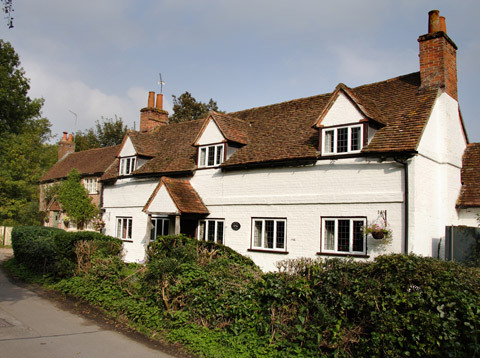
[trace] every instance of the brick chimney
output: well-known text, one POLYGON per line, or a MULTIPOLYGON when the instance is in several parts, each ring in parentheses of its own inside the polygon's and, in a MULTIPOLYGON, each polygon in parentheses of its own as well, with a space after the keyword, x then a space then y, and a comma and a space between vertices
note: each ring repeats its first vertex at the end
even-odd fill
POLYGON ((420 63, 421 89, 443 88, 454 99, 458 100, 457 85, 456 53, 457 47, 453 41, 447 36, 445 18, 440 16, 438 10, 433 10, 429 12, 428 33, 418 38, 420 53, 419 51, 420 63))
POLYGON ((69 135, 67 140, 67 132, 63 132, 63 136, 61 140, 58 145, 58 160, 60 160, 67 156, 69 154, 74 152, 75 150, 75 144, 73 140, 73 135, 71 134, 69 135))
POLYGON ((151 91, 150 90, 148 100, 148 106, 140 110, 140 132, 147 132, 152 130, 160 125, 168 125, 168 112, 163 109, 163 94, 157 94, 156 103, 156 107, 154 102, 155 98, 155 92, 151 91))

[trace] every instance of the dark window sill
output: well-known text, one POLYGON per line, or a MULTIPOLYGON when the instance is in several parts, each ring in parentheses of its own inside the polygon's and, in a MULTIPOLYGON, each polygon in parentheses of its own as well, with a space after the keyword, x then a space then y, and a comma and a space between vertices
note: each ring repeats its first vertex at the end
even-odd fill
POLYGON ((259 249, 255 249, 249 248, 251 249, 247 249, 247 251, 252 252, 273 253, 271 254, 288 254, 288 251, 281 251, 273 250, 259 249))
POLYGON ((328 256, 337 257, 345 257, 364 258, 369 258, 370 256, 371 255, 364 254, 360 254, 342 253, 333 253, 317 252, 316 255, 328 256))
POLYGON ((133 240, 128 239, 130 240, 122 239, 121 238, 122 242, 131 243, 133 243, 133 240))

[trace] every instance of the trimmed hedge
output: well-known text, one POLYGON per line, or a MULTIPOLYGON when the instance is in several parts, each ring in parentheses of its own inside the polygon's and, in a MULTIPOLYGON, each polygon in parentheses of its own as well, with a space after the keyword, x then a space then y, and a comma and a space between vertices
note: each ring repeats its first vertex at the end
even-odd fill
POLYGON ((76 244, 79 242, 93 242, 95 246, 95 255, 100 257, 119 256, 122 250, 122 244, 121 240, 95 232, 86 231, 70 232, 55 228, 36 226, 17 226, 12 231, 12 246, 14 251, 15 259, 27 267, 34 272, 44 274, 51 274, 57 277, 67 277, 72 276, 77 268, 76 244))

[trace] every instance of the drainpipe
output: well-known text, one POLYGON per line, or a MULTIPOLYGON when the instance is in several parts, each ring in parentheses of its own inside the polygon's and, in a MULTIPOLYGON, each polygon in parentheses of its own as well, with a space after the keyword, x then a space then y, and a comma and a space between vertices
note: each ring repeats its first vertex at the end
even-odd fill
POLYGON ((405 254, 408 254, 409 242, 409 186, 408 163, 408 158, 404 159, 405 158, 396 158, 395 156, 394 160, 398 163, 403 165, 404 169, 404 185, 405 189, 404 196, 404 218, 405 216, 404 225, 405 238, 404 243, 404 248, 403 250, 405 254))

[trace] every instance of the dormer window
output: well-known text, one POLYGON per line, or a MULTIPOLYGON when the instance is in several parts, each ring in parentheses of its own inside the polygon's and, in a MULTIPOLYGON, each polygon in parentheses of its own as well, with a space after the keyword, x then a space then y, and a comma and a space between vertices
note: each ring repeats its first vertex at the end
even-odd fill
POLYGON ((357 125, 342 126, 325 128, 322 129, 322 141, 323 145, 322 152, 323 155, 337 155, 342 154, 357 153, 361 151, 363 142, 363 127, 362 123, 357 125))
POLYGON ((207 167, 214 167, 220 165, 224 160, 224 144, 220 144, 216 145, 203 146, 199 147, 198 156, 198 168, 207 167))
POLYGON ((120 159, 120 165, 119 174, 122 175, 130 175, 136 168, 136 159, 135 155, 130 157, 125 157, 120 159))

